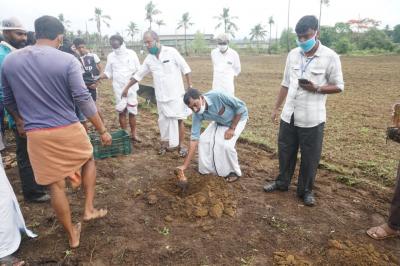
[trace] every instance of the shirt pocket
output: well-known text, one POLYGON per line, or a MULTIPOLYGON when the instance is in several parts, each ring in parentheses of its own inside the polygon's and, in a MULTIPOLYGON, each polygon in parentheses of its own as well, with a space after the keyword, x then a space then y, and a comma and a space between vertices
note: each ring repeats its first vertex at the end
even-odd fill
POLYGON ((325 69, 321 69, 315 68, 310 70, 310 81, 319 86, 326 84, 326 74, 325 76, 326 71, 325 69))
POLYGON ((291 66, 290 73, 290 77, 292 82, 296 82, 297 83, 299 78, 301 78, 301 66, 299 65, 293 65, 295 66, 291 66))
POLYGON ((173 61, 169 59, 165 59, 167 60, 163 60, 162 63, 163 72, 166 74, 171 74, 175 71, 174 70, 176 67, 173 61))

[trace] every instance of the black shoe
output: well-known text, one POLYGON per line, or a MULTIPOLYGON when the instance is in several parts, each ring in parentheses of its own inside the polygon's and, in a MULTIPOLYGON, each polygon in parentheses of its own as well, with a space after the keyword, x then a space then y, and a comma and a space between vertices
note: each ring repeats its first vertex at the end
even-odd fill
POLYGON ((310 207, 315 206, 316 202, 314 196, 312 192, 307 192, 309 193, 304 194, 303 199, 305 205, 310 207))
POLYGON ((44 203, 50 201, 51 198, 49 194, 45 194, 41 196, 36 198, 31 199, 27 200, 30 202, 37 203, 44 203))
POLYGON ((283 191, 288 191, 288 190, 287 186, 286 188, 279 187, 276 182, 277 181, 272 181, 274 182, 267 183, 263 188, 265 192, 272 192, 276 190, 283 191))

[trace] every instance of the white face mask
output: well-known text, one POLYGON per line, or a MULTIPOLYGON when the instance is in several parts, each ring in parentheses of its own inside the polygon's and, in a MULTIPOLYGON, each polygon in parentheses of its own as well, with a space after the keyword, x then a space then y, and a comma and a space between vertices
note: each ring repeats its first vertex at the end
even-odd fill
POLYGON ((218 43, 217 47, 218 45, 218 49, 221 50, 219 51, 223 53, 226 52, 227 48, 228 50, 228 45, 219 45, 218 43))
POLYGON ((202 103, 200 108, 197 113, 198 114, 203 114, 205 110, 206 106, 205 101, 206 100, 202 99, 202 103))

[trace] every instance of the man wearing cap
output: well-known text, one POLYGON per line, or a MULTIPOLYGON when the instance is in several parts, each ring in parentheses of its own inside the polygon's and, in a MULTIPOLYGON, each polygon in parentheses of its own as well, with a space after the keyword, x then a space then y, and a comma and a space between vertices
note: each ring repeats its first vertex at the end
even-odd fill
POLYGON ((191 70, 184 58, 179 53, 175 48, 165 46, 160 44, 159 36, 156 32, 149 30, 143 34, 143 40, 149 53, 146 57, 141 67, 133 76, 129 83, 125 86, 123 95, 127 95, 130 89, 129 88, 144 78, 147 74, 152 73, 159 117, 158 120, 161 138, 161 148, 158 154, 163 155, 169 150, 174 150, 178 148, 179 155, 184 158, 187 154, 187 149, 183 147, 184 135, 184 127, 183 120, 190 114, 190 110, 183 102, 183 97, 185 90, 182 78, 182 74, 186 76, 187 87, 192 87, 191 76, 191 70))
MULTIPOLYGON (((30 162, 27 150, 27 142, 25 136, 20 136, 17 131, 13 120, 11 116, 8 116, 9 125, 13 130, 16 141, 16 153, 17 161, 23 194, 26 201, 37 202, 44 202, 49 200, 50 198, 46 191, 44 186, 41 186, 36 183, 32 168, 30 162)), ((8 54, 17 49, 22 48, 25 46, 27 39, 27 34, 22 24, 15 18, 12 18, 3 20, 2 25, 3 34, 6 40, 0 43, 0 69, 5 58, 8 54)), ((4 113, 3 102, 3 88, 1 85, 1 75, 0 77, 0 82, 1 112, 4 113)), ((4 121, 2 117, 0 121, 4 121)), ((0 126, 4 126, 2 122, 0 126)))
POLYGON ((239 55, 236 51, 229 47, 229 39, 227 34, 220 34, 217 38, 217 47, 211 53, 211 57, 213 65, 213 78, 212 89, 221 91, 230 95, 234 97, 234 79, 238 76, 241 71, 241 67, 239 55))
POLYGON ((112 79, 112 84, 114 92, 116 105, 116 110, 119 114, 119 122, 122 129, 126 130, 127 126, 126 118, 126 114, 129 113, 129 123, 131 131, 131 135, 132 141, 140 143, 140 139, 137 137, 136 128, 136 116, 138 113, 138 109, 137 92, 139 88, 138 84, 133 85, 128 94, 124 97, 121 96, 125 85, 129 82, 131 76, 136 72, 137 72, 140 66, 140 62, 135 51, 126 48, 123 38, 119 35, 112 35, 109 40, 113 50, 107 57, 107 62, 104 71, 100 76, 101 79, 112 79))

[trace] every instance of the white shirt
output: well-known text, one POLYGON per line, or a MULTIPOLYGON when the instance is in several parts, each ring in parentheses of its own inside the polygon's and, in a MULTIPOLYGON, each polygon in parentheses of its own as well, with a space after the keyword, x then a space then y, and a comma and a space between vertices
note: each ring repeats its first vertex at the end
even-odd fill
POLYGON ((300 78, 308 79, 316 85, 321 86, 329 84, 337 86, 340 90, 344 91, 344 84, 340 59, 338 55, 331 49, 319 43, 319 46, 313 57, 307 58, 300 48, 295 48, 289 53, 287 58, 283 80, 281 85, 288 88, 288 92, 283 110, 281 115, 281 119, 289 124, 293 113, 294 113, 294 125, 300 127, 307 128, 314 127, 326 121, 326 108, 325 106, 327 95, 317 93, 309 92, 299 87, 298 82, 300 78))
MULTIPOLYGON (((108 78, 113 80, 113 88, 115 92, 120 94, 123 90, 126 84, 127 84, 134 73, 137 72, 140 67, 140 62, 137 55, 135 51, 126 48, 124 44, 120 48, 110 53, 107 57, 107 63, 105 68, 104 73, 108 78)), ((138 84, 134 84, 130 90, 138 91, 138 84)))
POLYGON ((175 48, 165 46, 161 46, 161 50, 158 58, 154 55, 148 54, 139 70, 135 74, 133 78, 138 81, 142 80, 147 74, 152 73, 156 98, 160 102, 167 102, 183 96, 185 91, 181 73, 186 74, 192 71, 184 59, 175 48))
POLYGON ((212 88, 215 90, 220 90, 225 92, 233 96, 234 96, 234 77, 238 76, 241 71, 241 67, 240 60, 238 53, 234 50, 230 48, 224 53, 221 53, 219 49, 215 48, 211 53, 211 56, 213 64, 213 81, 212 88))

